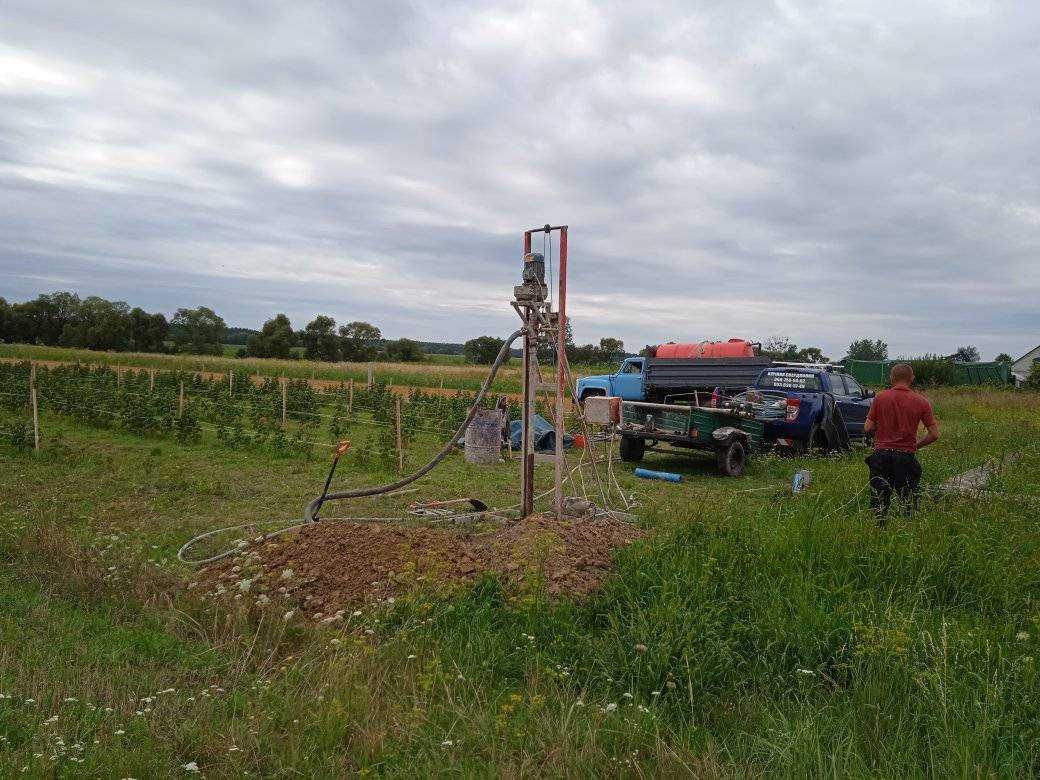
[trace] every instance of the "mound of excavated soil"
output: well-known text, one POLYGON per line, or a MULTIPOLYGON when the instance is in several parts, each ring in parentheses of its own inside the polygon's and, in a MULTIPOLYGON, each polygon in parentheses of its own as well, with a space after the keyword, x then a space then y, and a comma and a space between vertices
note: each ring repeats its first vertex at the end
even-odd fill
POLYGON ((643 532, 631 523, 609 518, 557 520, 548 516, 535 516, 484 532, 377 523, 321 522, 244 549, 241 555, 200 570, 199 584, 218 592, 245 593, 262 603, 277 602, 299 608, 309 614, 327 616, 353 605, 398 594, 417 581, 470 582, 490 571, 514 586, 531 580, 543 580, 550 595, 582 596, 598 588, 611 567, 616 550, 643 536, 643 532))

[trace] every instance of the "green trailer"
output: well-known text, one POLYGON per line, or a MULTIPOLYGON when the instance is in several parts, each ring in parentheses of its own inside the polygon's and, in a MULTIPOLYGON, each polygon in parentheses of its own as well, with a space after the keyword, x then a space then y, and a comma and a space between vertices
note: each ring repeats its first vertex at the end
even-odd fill
POLYGON ((680 404, 665 404, 624 400, 621 404, 621 421, 617 430, 620 436, 620 457, 625 462, 639 462, 647 451, 665 443, 684 449, 707 451, 715 454, 720 471, 727 476, 742 476, 748 457, 762 447, 763 423, 747 413, 736 410, 680 404))

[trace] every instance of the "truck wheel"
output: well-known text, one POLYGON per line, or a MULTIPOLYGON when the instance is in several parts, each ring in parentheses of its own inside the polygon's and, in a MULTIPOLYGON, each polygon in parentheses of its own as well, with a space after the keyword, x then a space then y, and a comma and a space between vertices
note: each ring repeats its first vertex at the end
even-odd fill
POLYGON ((731 477, 739 477, 744 474, 747 457, 747 450, 744 442, 739 439, 732 439, 728 444, 718 450, 717 459, 719 469, 723 475, 731 477))
POLYGON ((645 452, 646 444, 645 439, 623 436, 620 441, 619 447, 621 460, 625 462, 639 462, 643 459, 645 452))

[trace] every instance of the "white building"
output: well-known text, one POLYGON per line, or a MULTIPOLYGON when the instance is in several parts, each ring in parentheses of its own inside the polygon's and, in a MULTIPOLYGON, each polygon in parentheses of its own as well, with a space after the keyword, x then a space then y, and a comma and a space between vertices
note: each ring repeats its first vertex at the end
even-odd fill
POLYGON ((1012 363, 1011 370, 1016 383, 1024 381, 1028 378, 1033 368, 1034 363, 1040 362, 1040 345, 1039 345, 1012 363))

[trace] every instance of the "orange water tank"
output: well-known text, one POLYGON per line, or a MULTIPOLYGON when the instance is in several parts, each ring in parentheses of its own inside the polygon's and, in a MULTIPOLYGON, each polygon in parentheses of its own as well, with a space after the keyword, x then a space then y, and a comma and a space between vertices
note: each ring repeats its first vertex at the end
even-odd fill
POLYGON ((703 358, 754 357, 756 353, 753 344, 743 339, 734 338, 727 341, 708 341, 693 343, 671 343, 659 345, 656 351, 656 358, 688 358, 692 359, 703 358))

